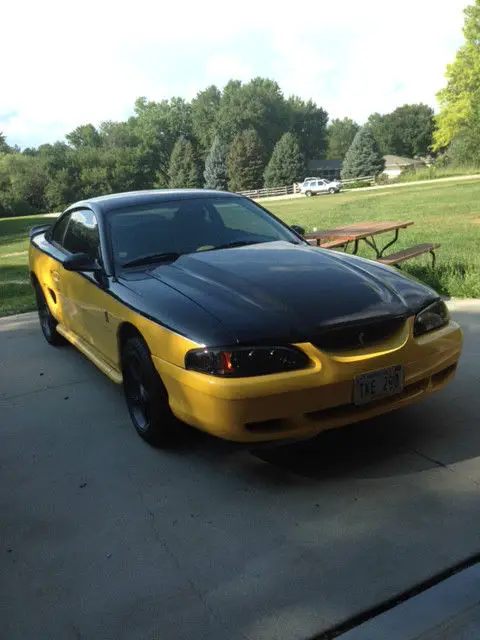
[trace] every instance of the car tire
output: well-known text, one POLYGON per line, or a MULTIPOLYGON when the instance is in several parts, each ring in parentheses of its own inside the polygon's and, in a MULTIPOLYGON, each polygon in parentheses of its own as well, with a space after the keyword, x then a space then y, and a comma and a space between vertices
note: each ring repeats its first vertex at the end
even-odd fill
POLYGON ((122 366, 124 394, 128 410, 135 429, 142 439, 154 446, 167 446, 173 443, 180 425, 170 409, 167 392, 159 375, 153 363, 150 352, 144 341, 140 336, 129 338, 122 349, 122 366))
POLYGON ((333 195, 336 193, 336 189, 334 188, 330 188, 329 191, 330 194, 333 195))
POLYGON ((311 197, 313 195, 311 191, 306 191, 305 193, 306 197, 311 197))
POLYGON ((57 331, 57 321, 54 317, 51 312, 44 294, 38 282, 35 282, 34 286, 37 309, 40 325, 43 335, 48 343, 53 346, 61 346, 66 344, 66 340, 57 331))

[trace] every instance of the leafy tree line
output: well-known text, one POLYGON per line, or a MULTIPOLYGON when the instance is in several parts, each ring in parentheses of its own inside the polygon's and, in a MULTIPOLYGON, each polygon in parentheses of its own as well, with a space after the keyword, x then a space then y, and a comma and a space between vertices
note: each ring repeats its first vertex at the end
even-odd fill
MULTIPOLYGON (((29 214, 51 210, 59 210, 70 202, 97 194, 155 187, 202 187, 208 184, 216 188, 242 190, 262 187, 266 179, 264 175, 275 147, 286 133, 291 134, 282 142, 283 146, 294 145, 280 176, 291 182, 303 178, 306 159, 325 157, 327 144, 326 133, 328 114, 311 100, 305 101, 298 97, 285 97, 277 83, 268 79, 256 78, 246 84, 232 80, 221 91, 215 86, 206 87, 190 102, 178 97, 157 102, 139 98, 135 103, 133 116, 122 122, 104 122, 97 128, 91 124, 81 125, 65 136, 65 141, 20 150, 9 147, 4 137, 0 134, 0 216, 29 214), (291 154, 297 157, 296 163, 291 160, 291 154)), ((279 170, 270 169, 268 181, 275 180, 279 170)))
MULTIPOLYGON (((190 102, 178 97, 158 102, 140 98, 135 102, 133 115, 124 122, 103 122, 98 128, 90 124, 82 125, 67 134, 64 141, 21 150, 10 146, 0 132, 0 216, 23 215, 63 209, 70 202, 104 193, 150 188, 205 187, 238 191, 289 184, 305 178, 308 160, 321 158, 344 159, 361 127, 350 119, 334 120, 328 125, 328 113, 315 103, 294 96, 286 98, 277 83, 268 79, 256 78, 247 83, 231 80, 221 92, 216 86, 207 87, 190 102)), ((407 155, 426 152, 431 141, 432 115, 424 105, 405 105, 391 114, 371 116, 369 123, 380 152, 407 155)))

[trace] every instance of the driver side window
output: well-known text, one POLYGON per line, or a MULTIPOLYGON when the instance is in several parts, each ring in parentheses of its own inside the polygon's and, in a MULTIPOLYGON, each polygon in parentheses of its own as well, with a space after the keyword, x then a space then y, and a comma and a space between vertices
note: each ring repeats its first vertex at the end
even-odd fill
POLYGON ((66 229, 71 218, 71 214, 66 214, 61 218, 57 221, 53 228, 51 238, 52 242, 63 248, 63 241, 66 229))
POLYGON ((100 258, 100 242, 97 218, 93 212, 89 210, 80 210, 72 213, 70 219, 63 241, 63 247, 71 253, 84 253, 88 255, 92 258, 100 258))

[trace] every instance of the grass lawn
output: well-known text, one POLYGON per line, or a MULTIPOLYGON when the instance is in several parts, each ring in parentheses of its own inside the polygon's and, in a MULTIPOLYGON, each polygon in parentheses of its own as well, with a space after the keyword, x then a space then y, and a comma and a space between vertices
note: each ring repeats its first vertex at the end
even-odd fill
MULTIPOLYGON (((437 251, 437 264, 433 271, 430 266, 431 258, 429 254, 402 264, 403 270, 428 283, 441 293, 454 297, 480 297, 480 180, 465 182, 448 182, 440 183, 430 182, 410 187, 375 190, 366 192, 354 191, 341 194, 265 202, 265 207, 290 224, 299 224, 309 231, 362 221, 413 221, 415 225, 400 231, 399 240, 389 251, 393 252, 425 242, 439 242, 442 246, 437 251)), ((360 255, 373 258, 373 251, 361 243, 360 255)), ((378 237, 378 245, 383 246, 393 234, 386 234, 378 237)))
POLYGON ((31 216, 27 217, 0 219, 0 316, 8 315, 31 310, 35 308, 34 294, 29 281, 27 264, 28 258, 28 233, 30 228, 38 224, 45 224, 49 219, 42 216, 31 216))
MULTIPOLYGON (((442 294, 458 297, 480 297, 480 181, 452 183, 428 183, 400 189, 385 189, 367 192, 355 191, 338 195, 265 202, 265 206, 288 223, 302 225, 309 231, 355 222, 370 220, 395 221, 414 221, 414 226, 400 232, 399 240, 393 251, 424 242, 438 242, 442 245, 437 254, 437 265, 434 271, 430 267, 430 256, 421 257, 404 264, 404 270, 430 284, 442 294)), ((0 219, 0 315, 7 315, 34 309, 35 305, 27 269, 28 231, 34 225, 44 223, 51 219, 41 216, 0 219)), ((372 257, 372 251, 365 247, 361 254, 372 257)), ((391 237, 385 234, 386 241, 391 237)))

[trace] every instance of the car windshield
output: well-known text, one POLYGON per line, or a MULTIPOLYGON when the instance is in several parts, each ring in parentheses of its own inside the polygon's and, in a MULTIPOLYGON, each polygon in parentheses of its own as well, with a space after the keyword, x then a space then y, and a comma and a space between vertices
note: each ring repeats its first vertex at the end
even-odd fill
POLYGON ((302 242, 296 235, 263 209, 247 199, 230 197, 212 196, 211 198, 183 199, 164 201, 146 205, 137 205, 111 211, 108 216, 114 259, 117 266, 129 267, 158 262, 165 263, 174 260, 183 254, 201 251, 220 249, 225 250, 238 246, 282 240, 293 243, 302 242))

